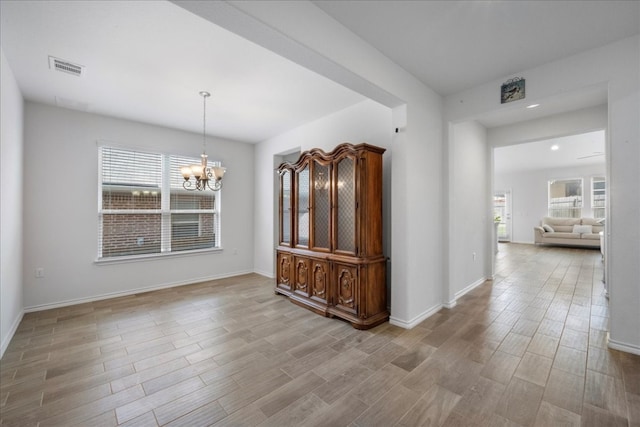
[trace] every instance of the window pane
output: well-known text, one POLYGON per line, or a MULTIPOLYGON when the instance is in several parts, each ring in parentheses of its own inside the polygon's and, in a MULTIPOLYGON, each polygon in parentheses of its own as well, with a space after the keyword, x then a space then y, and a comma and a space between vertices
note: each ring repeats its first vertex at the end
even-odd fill
POLYGON ((124 213, 122 214, 102 214, 101 241, 102 257, 112 257, 147 254, 161 253, 161 214, 136 214, 124 213))
POLYGON ((101 151, 102 157, 102 174, 101 178, 102 190, 102 209, 160 209, 161 199, 160 195, 161 179, 161 154, 137 152, 107 147, 102 147, 101 151))
POLYGON ((601 177, 593 177, 592 180, 592 213, 594 218, 605 218, 605 207, 606 209, 605 200, 606 191, 605 184, 605 178, 601 177))
POLYGON ((499 191, 494 194, 494 222, 498 222, 497 231, 497 237, 499 241, 510 241, 509 228, 507 224, 508 215, 508 205, 507 200, 509 192, 503 191, 499 191))
POLYGON ((103 209, 118 210, 128 210, 139 209, 157 210, 161 209, 161 197, 160 188, 149 188, 103 185, 102 190, 102 199, 103 209))
POLYGON ((216 238, 215 234, 216 226, 216 217, 214 213, 189 214, 181 213, 171 213, 171 251, 179 251, 211 248, 216 247, 216 238))
POLYGON ((183 189, 181 183, 183 179, 179 172, 179 164, 195 163, 195 159, 180 158, 177 162, 172 156, 170 201, 171 217, 171 238, 167 246, 171 248, 171 252, 210 248, 217 247, 215 232, 216 232, 215 193, 209 190, 201 191, 188 191, 183 189))
POLYGON ((108 147, 102 147, 102 184, 149 187, 159 188, 161 185, 161 154, 138 152, 108 147))
POLYGON ((560 217, 577 218, 581 217, 582 199, 582 179, 568 179, 564 180, 551 180, 548 185, 549 195, 548 215, 552 217, 560 217))
POLYGON ((188 192, 185 190, 172 190, 170 196, 170 208, 172 211, 177 210, 215 210, 215 195, 211 190, 188 192))
MULTIPOLYGON (((171 217, 171 237, 166 246, 171 248, 171 252, 202 249, 217 247, 216 236, 217 225, 215 207, 215 194, 211 190, 199 191, 188 191, 183 189, 181 185, 177 185, 177 181, 174 177, 178 175, 182 181, 178 166, 173 165, 172 170, 170 201, 171 217)), ((192 164, 195 159, 191 159, 192 164)))

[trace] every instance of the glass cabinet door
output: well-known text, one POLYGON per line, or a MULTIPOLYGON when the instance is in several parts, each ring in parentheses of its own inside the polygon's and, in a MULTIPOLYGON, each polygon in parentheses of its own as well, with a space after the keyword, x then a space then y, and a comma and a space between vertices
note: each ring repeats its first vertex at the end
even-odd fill
POLYGON ((297 218, 296 222, 297 226, 297 245, 300 246, 308 247, 309 243, 309 173, 308 163, 302 170, 296 173, 297 179, 296 192, 297 190, 296 206, 297 218))
POLYGON ((336 167, 336 180, 335 184, 337 195, 335 229, 336 227, 336 250, 356 253, 356 230, 355 226, 356 222, 356 197, 355 174, 355 159, 350 157, 344 157, 337 162, 336 167))
POLYGON ((280 213, 281 213, 280 222, 280 244, 291 245, 291 209, 292 205, 291 178, 291 172, 288 170, 284 170, 281 174, 280 178, 281 182, 280 213))
POLYGON ((312 213, 313 221, 313 244, 314 248, 323 249, 330 249, 330 175, 329 177, 330 170, 329 165, 324 165, 314 160, 313 169, 313 181, 312 185, 313 197, 312 213))

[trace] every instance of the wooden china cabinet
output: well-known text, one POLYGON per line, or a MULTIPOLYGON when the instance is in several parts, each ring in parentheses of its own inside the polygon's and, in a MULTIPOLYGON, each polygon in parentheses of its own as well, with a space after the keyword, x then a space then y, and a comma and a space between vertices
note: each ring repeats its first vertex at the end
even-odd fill
POLYGON ((330 153, 315 149, 304 152, 296 163, 283 163, 279 168, 279 244, 277 250, 277 277, 276 292, 288 296, 291 301, 325 316, 343 318, 359 329, 368 329, 387 320, 389 316, 386 298, 386 260, 382 251, 382 156, 385 149, 365 144, 355 145, 346 143, 338 146, 330 153))

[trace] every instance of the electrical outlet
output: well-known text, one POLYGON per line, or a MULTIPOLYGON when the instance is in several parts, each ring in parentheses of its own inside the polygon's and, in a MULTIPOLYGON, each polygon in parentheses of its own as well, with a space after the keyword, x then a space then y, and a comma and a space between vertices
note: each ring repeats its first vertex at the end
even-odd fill
POLYGON ((472 255, 474 262, 476 259, 476 253, 474 252, 473 251, 472 255))
POLYGON ((44 269, 42 268, 36 268, 35 271, 35 277, 38 278, 44 278, 44 269))

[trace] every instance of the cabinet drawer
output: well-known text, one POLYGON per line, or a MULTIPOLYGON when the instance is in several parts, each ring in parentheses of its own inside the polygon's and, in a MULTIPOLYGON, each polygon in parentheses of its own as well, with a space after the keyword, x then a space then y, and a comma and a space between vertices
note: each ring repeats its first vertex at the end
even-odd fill
POLYGON ((277 287, 284 290, 289 291, 291 290, 292 277, 293 265, 293 257, 290 253, 277 252, 277 287))
POLYGON ((310 258, 294 256, 294 269, 293 292, 297 294, 302 296, 309 297, 310 293, 309 279, 310 263, 310 258))
POLYGON ((310 295, 312 299, 326 304, 329 297, 329 266, 327 262, 322 260, 313 259, 311 260, 310 283, 310 295))
POLYGON ((352 314, 356 314, 358 309, 359 285, 358 287, 358 268, 353 265, 339 263, 334 264, 335 307, 341 310, 352 314))

